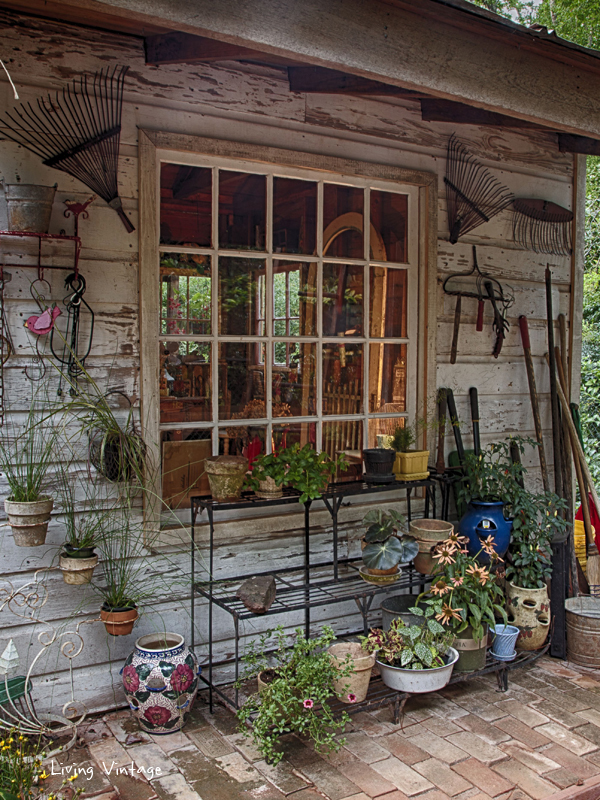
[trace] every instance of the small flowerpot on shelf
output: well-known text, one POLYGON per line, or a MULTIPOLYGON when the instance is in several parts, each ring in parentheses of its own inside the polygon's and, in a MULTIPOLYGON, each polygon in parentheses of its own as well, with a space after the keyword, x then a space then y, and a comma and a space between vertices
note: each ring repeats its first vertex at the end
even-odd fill
POLYGON ((101 610, 101 618, 105 625, 106 630, 109 635, 116 636, 128 635, 132 632, 134 624, 138 618, 138 610, 136 606, 131 607, 112 608, 104 604, 101 610))
POLYGON ((422 574, 432 574, 435 570, 437 565, 433 558, 433 552, 436 546, 448 538, 454 532, 453 524, 442 520, 424 518, 411 521, 409 526, 410 534, 418 542, 418 553, 414 559, 414 566, 416 570, 422 574))
POLYGON ((205 458, 205 470, 207 474, 213 499, 223 502, 239 499, 248 467, 248 459, 240 456, 219 455, 205 458))
POLYGON ((368 448, 363 450, 363 457, 365 469, 364 480, 369 483, 378 484, 394 483, 393 467, 395 456, 394 450, 387 448, 368 448))
POLYGON ((48 497, 43 497, 33 502, 20 502, 9 499, 5 499, 5 509, 13 534, 16 545, 22 547, 33 547, 43 545, 46 539, 47 531, 54 500, 48 497))
POLYGON ((334 682, 334 689, 339 700, 344 703, 350 704, 363 702, 367 696, 372 668, 375 663, 375 655, 365 651, 359 643, 355 642, 335 643, 329 647, 328 652, 332 661, 337 669, 344 668, 348 660, 352 665, 352 672, 347 676, 337 678, 334 682))
POLYGON ((268 476, 263 480, 259 481, 259 488, 255 492, 256 496, 265 499, 276 499, 282 497, 283 493, 281 486, 277 484, 273 478, 268 476))
POLYGON ((383 630, 388 631, 393 620, 399 617, 406 625, 420 624, 423 620, 409 610, 418 605, 418 595, 410 594, 399 594, 385 598, 381 603, 383 630))
POLYGON ((428 464, 429 454, 429 450, 415 451, 400 452, 396 453, 393 470, 396 480, 403 482, 421 480, 425 479, 429 477, 428 464))
POLYGON ((93 548, 81 548, 81 550, 88 550, 92 552, 92 556, 85 556, 61 553, 59 560, 59 566, 62 572, 64 582, 71 585, 82 585, 90 583, 93 575, 94 570, 98 563, 98 555, 93 554, 93 548))

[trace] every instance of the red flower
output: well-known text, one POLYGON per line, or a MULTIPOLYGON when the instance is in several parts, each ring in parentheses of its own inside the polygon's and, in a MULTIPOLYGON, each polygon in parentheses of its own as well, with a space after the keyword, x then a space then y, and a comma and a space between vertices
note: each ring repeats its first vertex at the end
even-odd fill
POLYGON ((187 664, 179 664, 172 673, 171 678, 171 686, 174 691, 179 692, 185 692, 193 682, 194 678, 193 670, 187 664))
POLYGON ((149 723, 156 727, 163 726, 170 720, 171 712, 165 706, 152 706, 147 708, 144 714, 149 723))
POLYGON ((126 692, 135 693, 138 689, 140 684, 139 677, 135 668, 135 667, 130 665, 123 668, 123 684, 126 692))

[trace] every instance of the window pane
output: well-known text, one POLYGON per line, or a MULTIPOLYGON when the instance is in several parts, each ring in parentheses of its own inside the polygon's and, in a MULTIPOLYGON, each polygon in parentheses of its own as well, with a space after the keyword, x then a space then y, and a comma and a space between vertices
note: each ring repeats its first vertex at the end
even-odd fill
POLYGON ((162 453, 162 498, 169 509, 188 508, 191 495, 210 495, 208 479, 204 469, 204 460, 212 454, 211 431, 205 429, 189 430, 167 430, 161 433, 162 453))
POLYGON ((331 264, 323 264, 323 336, 352 335, 360 336, 363 332, 363 322, 364 272, 362 266, 358 266, 331 264))
POLYGON ((219 171, 219 246, 223 248, 236 249, 265 250, 266 190, 266 177, 239 172, 219 171))
POLYGON ((219 419, 233 419, 266 418, 264 371, 264 345, 259 343, 244 343, 231 342, 219 344, 219 419))
POLYGON ((363 190, 359 188, 329 184, 324 184, 324 198, 323 221, 324 230, 323 241, 323 254, 332 256, 363 259, 364 255, 363 232, 363 215, 364 209, 363 190))
POLYGON ((211 214, 212 200, 212 169, 165 163, 161 165, 160 234, 160 243, 167 244, 210 247, 212 243, 212 218, 211 214))
POLYGON ((273 296, 274 336, 316 336, 317 278, 317 263, 273 261, 273 296))
POLYGON ((372 258, 376 260, 385 260, 403 263, 407 261, 407 225, 408 199, 405 195, 373 190, 370 195, 371 231, 371 248, 372 258))
POLYGON ((407 338, 407 310, 408 272, 404 269, 389 269, 385 267, 370 267, 370 335, 375 338, 407 338))
POLYGON ((371 448, 378 447, 386 447, 390 445, 390 441, 394 434, 395 430, 399 427, 404 427, 406 423, 406 418, 402 417, 390 417, 392 418, 374 419, 370 419, 369 422, 368 446, 371 448))
POLYGON ((289 341, 274 343, 274 358, 272 372, 272 387, 273 417, 288 416, 308 416, 316 414, 316 344, 293 342, 289 341))
POLYGON ((219 303, 220 323, 219 330, 222 335, 264 335, 265 301, 265 262, 261 259, 222 257, 219 261, 219 303))
POLYGON ((196 421, 212 421, 212 392, 210 356, 211 348, 210 343, 198 342, 176 342, 170 341, 160 343, 160 423, 196 421))
POLYGON ((297 443, 301 446, 308 444, 316 445, 316 423, 275 423, 272 427, 272 452, 278 452, 297 443))
POLYGON ((258 425, 238 426, 231 426, 220 428, 218 433, 219 441, 219 454, 243 456, 249 459, 249 469, 251 468, 253 460, 259 455, 266 452, 265 445, 267 433, 266 432, 266 427, 258 425))
POLYGON ((407 346, 403 344, 370 344, 369 357, 369 409, 371 413, 383 413, 406 412, 407 358, 407 346))
POLYGON ((317 183, 279 177, 274 177, 273 184, 273 253, 301 253, 311 255, 315 253, 316 245, 316 227, 317 183))
POLYGON ((161 286, 161 333, 180 334, 207 335, 211 334, 211 275, 210 256, 184 253, 167 253, 161 255, 160 262, 161 286))
POLYGON ((362 392, 363 380, 363 346, 355 344, 348 345, 336 344, 323 344, 323 414, 327 415, 358 414, 363 412, 362 392))
POLYGON ((345 480, 357 480, 362 476, 363 420, 346 420, 348 421, 327 422, 323 423, 322 441, 323 449, 331 458, 335 458, 343 452, 349 465, 346 469, 337 473, 335 479, 336 481, 345 480))

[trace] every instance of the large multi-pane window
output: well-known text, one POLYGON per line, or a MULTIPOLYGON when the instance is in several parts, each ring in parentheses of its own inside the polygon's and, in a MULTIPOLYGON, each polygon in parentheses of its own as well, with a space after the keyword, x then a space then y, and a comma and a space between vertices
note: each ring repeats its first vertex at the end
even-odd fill
POLYGON ((390 433, 415 412, 416 367, 418 228, 417 188, 383 182, 253 164, 214 161, 204 164, 161 163, 160 172, 160 415, 165 501, 177 508, 177 484, 181 470, 213 453, 254 456, 300 442, 335 455, 344 451, 351 466, 342 478, 361 474, 361 449, 378 444, 378 435, 390 433))

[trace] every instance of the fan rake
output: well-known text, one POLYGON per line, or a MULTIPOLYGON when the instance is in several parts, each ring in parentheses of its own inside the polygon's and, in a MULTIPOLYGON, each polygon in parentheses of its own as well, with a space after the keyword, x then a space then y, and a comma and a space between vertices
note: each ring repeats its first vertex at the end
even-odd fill
POLYGON ((573 212, 554 203, 540 199, 516 198, 513 204, 514 213, 513 232, 514 239, 520 246, 538 253, 557 255, 570 256, 572 252, 572 222, 574 217, 573 212))
POLYGON ((513 197, 509 190, 505 187, 469 153, 466 147, 452 133, 448 146, 447 168, 445 178, 450 242, 455 244, 460 236, 488 221, 511 204, 513 197))
POLYGON ((42 158, 44 164, 67 173, 81 181, 106 201, 118 214, 128 232, 136 230, 125 213, 118 192, 117 178, 124 80, 128 66, 98 71, 90 78, 86 75, 74 80, 72 85, 57 91, 54 97, 40 98, 34 103, 24 103, 5 114, 6 136, 42 158))

